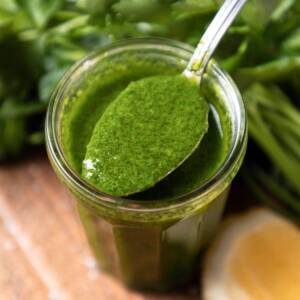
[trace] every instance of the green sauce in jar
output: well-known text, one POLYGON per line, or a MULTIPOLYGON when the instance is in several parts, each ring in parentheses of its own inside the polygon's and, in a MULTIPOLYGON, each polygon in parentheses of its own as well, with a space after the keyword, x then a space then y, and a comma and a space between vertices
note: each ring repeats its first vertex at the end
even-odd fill
MULTIPOLYGON (((67 182, 67 184, 78 200, 78 209, 90 243, 101 267, 122 279, 128 286, 140 289, 165 290, 184 284, 188 281, 197 265, 200 249, 212 236, 219 221, 228 192, 228 184, 224 184, 224 188, 207 196, 207 202, 198 203, 196 198, 191 205, 176 209, 172 207, 174 200, 197 189, 203 185, 218 172, 227 158, 232 142, 232 122, 220 88, 211 83, 209 76, 205 76, 200 94, 206 99, 209 106, 208 120, 209 126, 200 144, 189 158, 167 176, 143 192, 132 194, 116 201, 122 205, 131 200, 135 201, 132 207, 137 209, 141 208, 141 212, 132 212, 123 208, 112 209, 105 205, 105 200, 98 206, 96 201, 86 197, 67 182), (170 205, 170 212, 148 213, 143 207, 144 203, 153 203, 153 211, 156 204, 170 205)), ((82 177, 82 165, 96 124, 108 107, 131 82, 153 76, 170 76, 180 74, 186 62, 174 57, 144 50, 136 50, 131 53, 121 53, 102 59, 93 72, 74 74, 74 83, 63 100, 60 111, 59 130, 59 137, 64 156, 68 164, 77 175, 82 177)))
MULTIPOLYGON (((178 74, 178 69, 174 66, 165 65, 151 59, 137 60, 128 56, 126 61, 101 66, 103 67, 103 73, 99 72, 89 85, 77 92, 67 103, 68 108, 62 118, 62 141, 64 150, 71 165, 78 173, 82 174, 82 166, 87 151, 87 147, 90 141, 97 123, 107 108, 130 83, 146 77, 151 77, 158 74, 163 75, 178 74)), ((165 198, 170 198, 187 193, 198 187, 211 177, 221 165, 226 158, 230 141, 231 131, 228 114, 224 113, 221 117, 214 105, 215 99, 209 99, 208 93, 202 92, 200 89, 200 94, 203 94, 210 106, 209 117, 209 125, 208 132, 204 135, 204 139, 190 157, 173 172, 146 191, 129 196, 128 197, 134 199, 146 199, 151 200, 165 198)), ((224 106, 222 111, 225 112, 224 106)))

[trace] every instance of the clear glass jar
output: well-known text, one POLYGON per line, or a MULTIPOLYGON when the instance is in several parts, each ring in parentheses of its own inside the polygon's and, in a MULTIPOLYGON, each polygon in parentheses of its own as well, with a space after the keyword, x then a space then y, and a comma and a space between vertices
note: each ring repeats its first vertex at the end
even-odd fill
POLYGON ((150 56, 155 59, 176 66, 179 70, 183 70, 193 51, 191 47, 179 42, 163 39, 139 39, 124 41, 107 46, 90 55, 78 63, 62 78, 53 95, 49 105, 46 122, 46 141, 48 154, 54 169, 59 177, 74 195, 77 201, 79 213, 91 246, 102 268, 114 274, 130 287, 141 289, 166 290, 186 283, 197 268, 201 248, 205 245, 214 234, 221 217, 231 182, 239 169, 245 154, 247 141, 247 125, 244 105, 239 92, 232 80, 212 61, 209 67, 208 74, 202 85, 211 84, 218 96, 224 103, 230 115, 232 131, 232 136, 226 160, 214 175, 202 185, 192 192, 170 200, 142 201, 118 198, 103 193, 86 183, 70 165, 66 158, 61 141, 61 125, 62 113, 66 106, 66 101, 86 85, 97 73, 104 62, 122 59, 124 53, 136 58, 150 56))

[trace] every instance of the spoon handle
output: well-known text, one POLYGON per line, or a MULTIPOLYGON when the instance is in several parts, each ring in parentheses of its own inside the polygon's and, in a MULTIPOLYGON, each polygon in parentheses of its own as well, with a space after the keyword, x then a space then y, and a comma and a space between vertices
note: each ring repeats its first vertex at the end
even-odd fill
POLYGON ((247 1, 248 0, 225 0, 222 6, 206 30, 199 43, 184 72, 183 72, 185 76, 190 77, 196 77, 200 80, 207 66, 210 59, 218 45, 223 36, 226 32, 247 1))

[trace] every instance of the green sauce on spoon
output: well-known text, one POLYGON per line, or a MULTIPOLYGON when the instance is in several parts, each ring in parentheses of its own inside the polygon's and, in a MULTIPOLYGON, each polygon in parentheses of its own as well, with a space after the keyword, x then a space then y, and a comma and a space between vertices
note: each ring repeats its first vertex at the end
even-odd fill
POLYGON ((146 78, 130 83, 107 108, 96 124, 88 146, 82 168, 82 176, 90 183, 102 191, 115 196, 124 196, 143 191, 153 186, 159 181, 184 162, 198 146, 208 128, 208 105, 206 101, 200 94, 198 84, 182 75, 175 76, 158 76, 146 78))

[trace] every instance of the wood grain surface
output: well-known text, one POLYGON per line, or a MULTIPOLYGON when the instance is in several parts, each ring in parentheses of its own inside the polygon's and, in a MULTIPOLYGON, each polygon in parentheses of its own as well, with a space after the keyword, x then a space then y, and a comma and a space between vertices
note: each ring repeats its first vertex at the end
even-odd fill
POLYGON ((109 275, 98 270, 94 259, 90 251, 75 209, 75 202, 69 193, 56 178, 45 155, 41 154, 14 165, 0 167, 0 300, 121 300, 199 300, 197 288, 191 288, 178 294, 145 294, 127 290, 121 283, 109 275))

